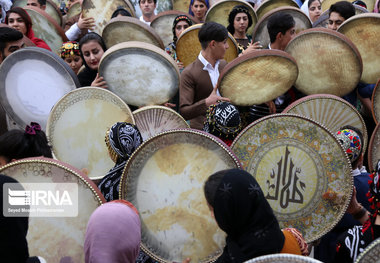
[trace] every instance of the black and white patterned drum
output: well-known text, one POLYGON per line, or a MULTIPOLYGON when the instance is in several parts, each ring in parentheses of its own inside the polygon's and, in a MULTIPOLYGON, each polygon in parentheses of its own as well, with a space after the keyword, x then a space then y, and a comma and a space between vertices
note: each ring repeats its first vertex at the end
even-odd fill
POLYGON ((0 101, 9 116, 22 128, 33 121, 39 123, 44 131, 45 129, 50 111, 57 101, 66 94, 80 86, 78 79, 66 62, 65 62, 55 54, 45 49, 34 47, 27 47, 19 50, 13 53, 4 60, 0 66, 0 101))
POLYGON ((220 254, 224 246, 225 236, 224 232, 219 229, 215 221, 211 216, 203 191, 204 182, 212 174, 218 171, 231 168, 240 168, 239 162, 229 148, 217 138, 204 132, 191 129, 164 132, 145 141, 133 154, 128 161, 122 176, 120 190, 121 198, 132 202, 139 211, 142 223, 142 234, 141 249, 155 260, 162 262, 180 262, 185 258, 190 257, 193 262, 213 262, 220 254))

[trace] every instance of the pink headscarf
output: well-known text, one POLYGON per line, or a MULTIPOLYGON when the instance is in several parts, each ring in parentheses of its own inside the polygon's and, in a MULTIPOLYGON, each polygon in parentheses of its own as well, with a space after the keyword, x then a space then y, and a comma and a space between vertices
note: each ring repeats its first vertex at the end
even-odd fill
POLYGON ((379 13, 378 4, 380 0, 377 0, 375 4, 373 12, 375 13, 379 13))
POLYGON ((85 237, 84 250, 86 263, 102 263, 106 262, 121 263, 134 263, 139 252, 139 247, 141 240, 141 225, 139 216, 135 207, 127 201, 119 200, 104 204, 97 208, 90 217, 85 237))

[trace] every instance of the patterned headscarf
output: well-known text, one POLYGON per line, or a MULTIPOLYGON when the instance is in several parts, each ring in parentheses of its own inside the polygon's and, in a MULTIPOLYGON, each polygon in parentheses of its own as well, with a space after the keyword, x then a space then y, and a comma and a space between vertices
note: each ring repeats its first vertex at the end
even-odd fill
POLYGON ((375 216, 380 214, 380 160, 378 160, 378 162, 376 166, 376 171, 370 175, 372 181, 369 181, 369 191, 367 195, 369 201, 371 205, 371 208, 375 211, 374 216, 375 216))
POLYGON ((175 18, 173 22, 172 33, 173 31, 173 42, 176 43, 178 39, 177 38, 176 34, 175 29, 177 25, 180 21, 184 21, 188 23, 189 27, 193 24, 189 17, 185 15, 179 15, 176 17, 175 18))
POLYGON ((127 160, 132 154, 140 145, 143 141, 142 137, 138 129, 135 125, 129 123, 123 122, 119 122, 115 124, 107 131, 105 140, 111 157, 114 162, 117 163, 127 160))
POLYGON ((240 131, 242 126, 241 125, 241 121, 239 112, 235 106, 228 102, 219 102, 221 103, 211 105, 207 110, 206 119, 203 130, 216 136, 222 139, 222 140, 229 139, 233 140, 240 131))
POLYGON ((74 56, 75 55, 80 56, 80 54, 79 43, 75 41, 71 41, 63 43, 59 51, 60 56, 62 59, 74 56))
POLYGON ((354 131, 350 129, 344 129, 339 131, 338 131, 336 135, 338 139, 342 145, 348 156, 351 162, 352 163, 356 161, 359 157, 361 153, 362 145, 362 143, 360 137, 357 132, 354 131))

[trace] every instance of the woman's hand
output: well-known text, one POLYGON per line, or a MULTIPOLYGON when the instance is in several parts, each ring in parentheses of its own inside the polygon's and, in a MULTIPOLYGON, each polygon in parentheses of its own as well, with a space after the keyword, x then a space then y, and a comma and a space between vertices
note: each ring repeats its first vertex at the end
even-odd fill
POLYGON ((95 22, 94 18, 91 17, 85 18, 82 17, 82 14, 81 14, 77 23, 78 27, 82 30, 86 29, 89 30, 93 30, 95 26, 95 22))
POLYGON ((98 87, 108 89, 107 84, 103 77, 100 77, 98 72, 95 79, 91 84, 91 86, 94 87, 98 87))
POLYGON ((247 50, 246 48, 242 53, 243 54, 247 54, 253 51, 257 50, 262 49, 263 46, 260 43, 260 41, 256 41, 258 42, 252 43, 252 42, 248 44, 247 50))

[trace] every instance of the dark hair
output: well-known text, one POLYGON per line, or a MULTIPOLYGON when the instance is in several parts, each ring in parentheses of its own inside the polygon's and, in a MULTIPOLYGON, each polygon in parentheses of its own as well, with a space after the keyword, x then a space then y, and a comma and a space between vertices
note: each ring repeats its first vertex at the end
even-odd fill
POLYGON ((102 37, 98 34, 94 32, 89 32, 91 33, 88 33, 80 39, 79 43, 80 53, 84 64, 88 69, 88 65, 87 65, 83 55, 82 49, 83 45, 91 41, 96 41, 102 48, 104 52, 107 50, 105 43, 102 37))
POLYGON ((229 24, 227 27, 227 30, 232 34, 234 34, 235 30, 234 25, 234 20, 237 14, 241 13, 245 13, 248 17, 248 25, 247 29, 252 26, 253 20, 252 22, 252 17, 249 13, 249 9, 246 6, 240 5, 236 6, 235 6, 229 14, 228 20, 229 24))
MULTIPOLYGON (((357 133, 360 139, 361 145, 361 149, 359 155, 360 156, 363 152, 364 140, 362 132, 357 128, 350 125, 345 125, 338 130, 341 130, 348 129, 353 131, 357 133)), ((359 159, 359 157, 352 163, 352 167, 356 167, 358 163, 359 159)))
POLYGON ((176 43, 178 39, 177 38, 176 34, 175 29, 177 25, 180 21, 184 21, 190 26, 192 26, 193 23, 192 23, 191 19, 187 16, 183 14, 181 15, 176 16, 173 22, 172 33, 173 31, 173 42, 176 43))
POLYGON ((38 3, 42 6, 46 5, 46 2, 48 1, 44 0, 38 0, 38 3))
POLYGON ((321 5, 321 1, 319 0, 309 0, 308 3, 308 9, 310 7, 313 2, 318 1, 321 5))
POLYGON ((209 177, 206 181, 204 185, 204 192, 207 203, 212 207, 214 207, 214 201, 217 190, 222 180, 225 175, 229 170, 224 170, 216 172, 210 176, 209 177))
POLYGON ((16 13, 16 14, 20 15, 20 16, 23 20, 25 24, 27 31, 25 35, 29 37, 28 35, 29 35, 30 30, 32 27, 32 21, 30 17, 26 11, 23 8, 19 7, 13 7, 8 11, 6 16, 5 23, 8 24, 9 15, 12 13, 16 13))
MULTIPOLYGON (((157 0, 154 0, 154 4, 157 4, 157 0)), ((139 5, 140 5, 141 0, 138 1, 139 5)))
POLYGON ((21 159, 31 157, 35 157, 42 156, 52 158, 51 148, 48 144, 47 138, 44 132, 40 130, 36 130, 34 134, 29 134, 23 131, 19 130, 11 130, 0 136, 0 156, 5 158, 8 163, 13 159, 21 159))
POLYGON ((267 28, 270 38, 271 43, 275 42, 277 34, 280 32, 284 35, 288 30, 295 26, 295 21, 291 15, 283 12, 273 14, 270 18, 267 24, 267 28))
POLYGON ((4 49, 8 42, 12 42, 17 41, 23 38, 23 34, 15 29, 8 27, 0 27, 0 53, 3 54, 3 58, 4 56, 4 49))
POLYGON ((198 33, 198 38, 201 44, 203 50, 207 48, 208 44, 213 40, 217 42, 221 42, 228 38, 228 32, 226 28, 222 25, 215 22, 207 22, 203 24, 198 33))
POLYGON ((111 19, 117 17, 120 13, 123 17, 124 16, 132 17, 132 16, 126 9, 121 6, 119 6, 113 13, 111 17, 111 19))
POLYGON ((336 12, 346 20, 351 17, 355 15, 355 7, 350 2, 344 1, 340 1, 330 6, 329 12, 329 16, 330 16, 332 12, 336 12))

